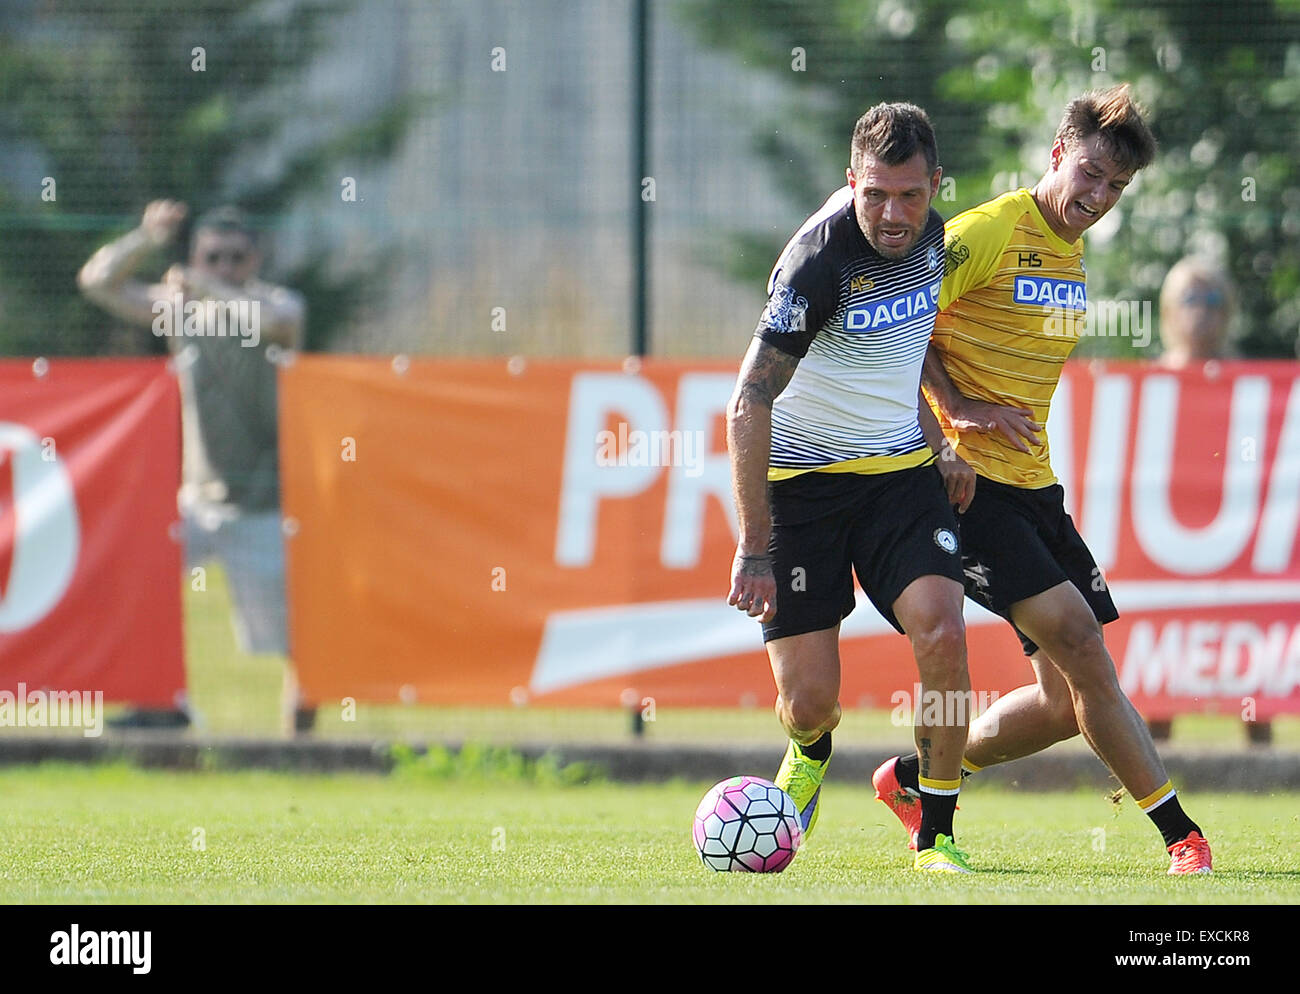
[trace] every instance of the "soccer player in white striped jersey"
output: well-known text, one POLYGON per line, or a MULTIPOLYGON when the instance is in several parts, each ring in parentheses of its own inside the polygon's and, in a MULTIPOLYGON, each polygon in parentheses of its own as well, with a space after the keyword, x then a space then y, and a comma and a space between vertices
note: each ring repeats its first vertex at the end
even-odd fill
MULTIPOLYGON (((943 221, 930 206, 941 179, 934 133, 923 110, 910 104, 879 104, 858 120, 851 142, 847 184, 800 228, 780 256, 769 281, 769 298, 744 360, 728 410, 728 441, 740 531, 728 603, 760 620, 777 690, 776 713, 790 741, 775 781, 794 798, 809 833, 819 814, 822 780, 831 756, 831 733, 840 720, 839 624, 855 606, 853 574, 882 616, 911 641, 924 693, 968 694, 961 566, 953 504, 965 505, 973 491, 973 471, 956 461, 936 460, 944 443, 935 418, 918 399, 923 360, 934 324, 943 272, 943 221)), ((919 713, 916 737, 922 813, 916 869, 969 873, 967 857, 956 846, 952 827, 967 731, 963 708, 959 725, 919 713)))

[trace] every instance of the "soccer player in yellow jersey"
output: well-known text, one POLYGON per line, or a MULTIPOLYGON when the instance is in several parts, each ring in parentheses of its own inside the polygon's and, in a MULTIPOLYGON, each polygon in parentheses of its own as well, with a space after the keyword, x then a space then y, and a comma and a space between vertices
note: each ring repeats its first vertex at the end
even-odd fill
MULTIPOLYGON (((924 365, 923 384, 956 455, 976 471, 975 494, 959 522, 967 595, 1008 620, 1018 633, 1037 680, 1004 696, 970 726, 963 762, 964 774, 1028 755, 1080 732, 1159 829, 1171 857, 1170 874, 1210 872, 1212 855, 1200 829, 1183 810, 1144 723, 1122 690, 1100 626, 1119 617, 1092 556, 1064 509, 1063 492, 1052 470, 1044 427, 1063 364, 1076 343, 1087 304, 1082 234, 1113 207, 1135 174, 1153 159, 1156 142, 1124 85, 1085 94, 1069 102, 1053 141, 1048 169, 1033 189, 1019 189, 958 215, 945 225, 945 276, 935 330, 924 365)), ((911 831, 915 822, 915 757, 905 756, 884 763, 872 778, 878 793, 911 831)))

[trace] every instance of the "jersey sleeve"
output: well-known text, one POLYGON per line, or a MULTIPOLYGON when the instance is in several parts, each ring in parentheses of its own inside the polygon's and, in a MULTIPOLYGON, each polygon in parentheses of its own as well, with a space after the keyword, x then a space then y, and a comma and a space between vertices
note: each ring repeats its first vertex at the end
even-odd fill
POLYGON ((996 274, 999 261, 1014 228, 1014 218, 1009 226, 1003 216, 978 207, 959 215, 945 224, 945 245, 944 274, 938 308, 944 311, 953 302, 968 292, 988 284, 996 274))
POLYGON ((812 241, 792 246, 778 264, 769 281, 769 296, 755 331, 757 337, 781 351, 798 358, 803 358, 817 333, 836 310, 839 293, 839 272, 822 244, 812 241))

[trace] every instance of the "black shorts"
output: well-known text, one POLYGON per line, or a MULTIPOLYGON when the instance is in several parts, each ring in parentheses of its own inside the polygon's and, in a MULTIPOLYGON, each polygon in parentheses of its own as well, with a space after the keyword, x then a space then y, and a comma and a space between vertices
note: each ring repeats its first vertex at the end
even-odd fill
POLYGON ((876 608, 899 632, 904 632, 892 610, 893 603, 910 583, 923 575, 944 575, 959 583, 963 580, 956 521, 938 470, 931 464, 883 474, 809 473, 771 484, 772 536, 769 548, 777 581, 777 614, 763 629, 764 642, 833 627, 854 609, 853 573, 876 608))
MULTIPOLYGON (((1079 590, 1101 625, 1120 617, 1097 564, 1064 508, 1063 489, 1059 484, 1039 489, 1016 487, 978 477, 972 503, 959 520, 966 593, 972 599, 1011 622, 1010 606, 1069 580, 1079 590)), ((1039 647, 1016 627, 1026 655, 1031 656, 1039 647)))

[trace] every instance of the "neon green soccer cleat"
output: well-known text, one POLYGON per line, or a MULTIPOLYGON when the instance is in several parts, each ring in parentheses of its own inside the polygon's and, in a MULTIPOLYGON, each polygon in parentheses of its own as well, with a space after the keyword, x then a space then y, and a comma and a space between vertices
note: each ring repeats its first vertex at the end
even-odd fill
POLYGON ((805 756, 797 744, 792 739, 773 782, 791 796, 798 810, 805 841, 813 830, 818 817, 820 792, 823 778, 830 761, 829 757, 822 763, 805 756))
POLYGON ((943 834, 939 834, 936 839, 935 846, 917 853, 914 865, 915 869, 933 872, 966 873, 976 872, 967 864, 968 855, 957 848, 953 839, 943 834))

